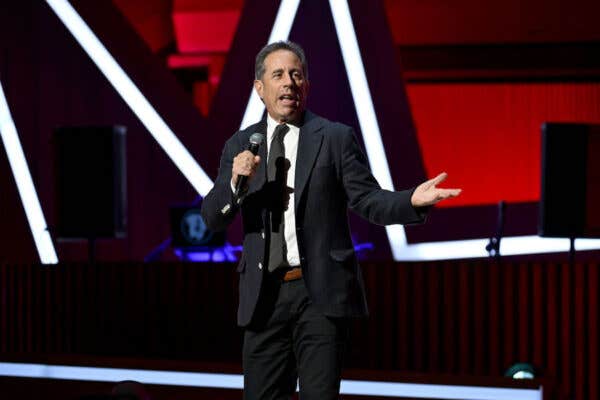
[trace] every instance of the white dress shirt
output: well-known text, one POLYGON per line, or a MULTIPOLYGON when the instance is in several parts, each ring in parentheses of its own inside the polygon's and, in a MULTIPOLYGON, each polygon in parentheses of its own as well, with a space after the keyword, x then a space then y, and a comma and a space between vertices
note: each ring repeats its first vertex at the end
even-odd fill
MULTIPOLYGON (((300 266, 300 260, 296 233, 295 210, 295 196, 294 189, 296 161, 300 127, 288 123, 289 130, 284 137, 285 157, 290 163, 290 167, 287 173, 287 186, 290 190, 288 207, 284 212, 284 235, 286 243, 287 255, 287 260, 290 266, 300 266)), ((278 123, 268 115, 267 120, 267 159, 263 162, 267 162, 275 129, 278 123)))
MULTIPOLYGON (((295 196, 294 189, 296 161, 300 127, 288 123, 289 130, 284 137, 285 157, 290 163, 290 167, 287 173, 287 186, 290 190, 288 207, 284 212, 284 235, 286 243, 287 255, 287 259, 289 266, 300 266, 300 259, 296 234, 295 211, 295 196)), ((271 116, 267 114, 267 159, 260 162, 268 162, 268 155, 271 147, 274 131, 278 124, 271 116)), ((235 191, 235 187, 232 180, 231 184, 232 190, 235 191)))

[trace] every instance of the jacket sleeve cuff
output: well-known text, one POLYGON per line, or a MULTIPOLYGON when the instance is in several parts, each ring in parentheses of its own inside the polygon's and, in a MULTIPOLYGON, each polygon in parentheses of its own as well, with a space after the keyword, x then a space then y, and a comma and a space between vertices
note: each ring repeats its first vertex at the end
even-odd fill
MULTIPOLYGON (((419 224, 426 222, 427 216, 432 207, 433 206, 414 207, 411 202, 410 204, 410 208, 411 206, 417 218, 417 220, 412 223, 419 224)), ((416 189, 416 187, 411 189, 410 189, 409 200, 409 202, 412 197, 412 195, 416 189)))

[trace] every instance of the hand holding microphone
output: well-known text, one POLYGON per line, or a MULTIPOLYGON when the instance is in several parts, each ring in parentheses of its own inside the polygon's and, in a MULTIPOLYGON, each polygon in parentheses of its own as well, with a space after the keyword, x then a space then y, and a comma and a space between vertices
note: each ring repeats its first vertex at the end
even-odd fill
POLYGON ((262 143, 264 139, 264 135, 260 133, 255 133, 250 136, 247 150, 240 153, 233 159, 232 176, 232 182, 235 187, 235 196, 239 196, 241 192, 243 192, 249 178, 253 176, 260 162, 260 156, 257 155, 259 147, 262 143))

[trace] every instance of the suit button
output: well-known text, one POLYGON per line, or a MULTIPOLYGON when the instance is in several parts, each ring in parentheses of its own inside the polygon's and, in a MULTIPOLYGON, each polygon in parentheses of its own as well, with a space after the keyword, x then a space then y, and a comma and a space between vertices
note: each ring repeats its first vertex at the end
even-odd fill
POLYGON ((296 232, 301 232, 302 230, 302 228, 301 227, 297 227, 296 230, 296 232))
POLYGON ((261 262, 258 263, 258 267, 261 271, 263 267, 263 266, 261 262))
POLYGON ((303 255, 301 258, 300 256, 300 261, 303 263, 305 263, 306 259, 303 255))
POLYGON ((261 233, 261 238, 264 239, 265 239, 265 234, 263 230, 261 233))

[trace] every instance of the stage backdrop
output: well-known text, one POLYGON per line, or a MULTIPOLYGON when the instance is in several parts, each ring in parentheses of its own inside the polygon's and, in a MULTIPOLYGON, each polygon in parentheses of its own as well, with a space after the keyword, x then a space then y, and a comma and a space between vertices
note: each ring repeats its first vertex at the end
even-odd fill
MULTIPOLYGON (((498 24, 482 24, 481 41, 460 27, 450 36, 451 25, 441 23, 418 32, 405 22, 413 15, 436 20, 445 16, 463 21, 488 21, 500 6, 492 4, 485 11, 466 0, 456 9, 441 13, 406 2, 396 4, 357 0, 349 3, 392 177, 396 188, 409 187, 445 169, 451 176, 447 185, 464 187, 463 196, 433 210, 426 225, 407 229, 409 243, 491 236, 495 231, 497 201, 507 200, 505 235, 535 234, 536 228, 539 175, 540 124, 545 120, 600 123, 599 66, 594 35, 586 19, 569 33, 583 42, 573 43, 561 41, 557 30, 570 28, 569 23, 550 24, 559 13, 556 5, 545 7, 539 18, 543 26, 535 37, 523 34, 506 42, 498 24)), ((101 261, 141 260, 169 236, 168 205, 192 202, 197 194, 44 2, 8 2, 1 7, 0 76, 51 234, 57 224, 54 163, 51 138, 54 127, 66 125, 121 124, 128 128, 128 153, 129 233, 127 239, 99 241, 96 254, 101 261)), ((168 69, 168 54, 194 50, 201 59, 210 55, 189 43, 176 49, 167 46, 169 38, 186 38, 185 30, 149 37, 143 23, 131 19, 131 7, 125 15, 111 2, 72 1, 73 5, 212 179, 216 176, 222 144, 238 128, 252 87, 254 55, 267 40, 277 11, 277 3, 265 0, 226 3, 233 11, 223 14, 230 42, 218 43, 218 53, 203 79, 212 81, 210 103, 205 104, 205 117, 194 107, 195 94, 186 93, 176 72, 168 69)), ((327 117, 354 126, 361 141, 364 132, 360 132, 329 5, 325 2, 301 1, 289 37, 306 47, 312 84, 309 108, 327 117)), ((38 259, 4 150, 0 152, 0 214, 4 228, 0 234, 0 261, 34 261, 38 259)), ((391 259, 385 230, 350 216, 356 243, 373 243, 376 249, 367 255, 370 259, 391 259)), ((88 256, 85 242, 55 242, 60 261, 82 261, 88 256)), ((175 24, 186 19, 187 2, 174 2, 175 24)), ((229 232, 230 243, 241 244, 240 225, 237 221, 229 232)), ((171 12, 157 0, 144 11, 171 12)), ((534 20, 534 6, 522 9, 524 21, 534 20)), ((582 15, 593 15, 593 5, 583 7, 582 15)), ((152 26, 164 27, 164 18, 152 26)), ((164 258, 175 259, 169 250, 164 258)))

